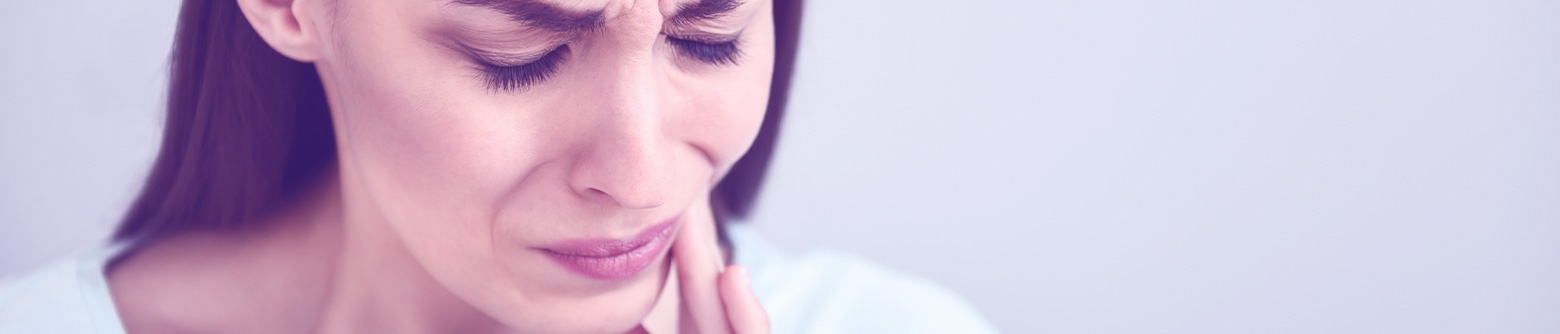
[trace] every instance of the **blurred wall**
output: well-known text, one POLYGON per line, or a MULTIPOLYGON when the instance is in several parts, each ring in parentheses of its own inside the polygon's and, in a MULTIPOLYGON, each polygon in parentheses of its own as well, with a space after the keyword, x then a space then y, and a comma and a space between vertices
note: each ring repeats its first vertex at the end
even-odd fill
POLYGON ((167 65, 179 1, 113 1, 95 0, 84 2, 48 1, 0 1, 0 276, 19 273, 103 243, 137 191, 150 166, 160 138, 167 65))
MULTIPOLYGON (((808 8, 800 72, 774 169, 753 224, 787 250, 844 249, 938 282, 960 292, 1004 331, 1079 333, 1560 333, 1560 158, 1560 1, 1209 1, 813 1, 808 8)), ((18 0, 0 3, 0 275, 16 274, 101 241, 132 195, 156 149, 164 66, 178 3, 164 0, 92 4, 18 0)))

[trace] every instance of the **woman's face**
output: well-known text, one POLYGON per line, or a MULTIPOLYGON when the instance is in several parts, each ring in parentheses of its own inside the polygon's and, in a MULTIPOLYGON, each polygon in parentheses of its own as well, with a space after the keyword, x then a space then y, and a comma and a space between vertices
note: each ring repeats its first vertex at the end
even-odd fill
POLYGON ((673 233, 656 233, 655 226, 677 226, 694 201, 705 201, 714 184, 750 146, 765 113, 774 54, 771 3, 767 0, 336 0, 316 11, 324 41, 317 64, 329 96, 339 143, 348 218, 364 218, 398 238, 433 278, 461 299, 510 326, 533 331, 611 331, 632 328, 649 312, 666 275, 666 243, 673 233))

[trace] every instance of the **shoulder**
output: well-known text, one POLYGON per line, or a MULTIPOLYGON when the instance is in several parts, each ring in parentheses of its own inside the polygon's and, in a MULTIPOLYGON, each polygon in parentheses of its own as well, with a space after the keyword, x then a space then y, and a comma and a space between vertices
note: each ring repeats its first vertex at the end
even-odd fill
POLYGON ((105 282, 102 278, 103 258, 115 251, 117 247, 110 247, 69 260, 57 262, 23 275, 0 279, 0 333, 116 333, 121 332, 105 282))
POLYGON ((124 328, 132 332, 160 333, 173 332, 219 332, 223 328, 262 328, 253 323, 244 323, 260 318, 256 301, 273 300, 285 293, 254 282, 256 278, 269 276, 255 270, 254 241, 224 234, 211 232, 191 232, 144 243, 123 254, 106 271, 104 276, 124 328), (249 301, 235 304, 231 301, 249 301), (264 298, 267 293, 273 298, 264 298))
POLYGON ((754 288, 766 310, 776 333, 848 333, 871 332, 914 333, 986 333, 995 332, 970 304, 955 293, 931 281, 889 269, 855 255, 839 252, 817 252, 794 258, 781 255, 777 250, 749 232, 739 232, 733 234, 733 241, 738 244, 738 261, 748 265, 753 276, 754 288))

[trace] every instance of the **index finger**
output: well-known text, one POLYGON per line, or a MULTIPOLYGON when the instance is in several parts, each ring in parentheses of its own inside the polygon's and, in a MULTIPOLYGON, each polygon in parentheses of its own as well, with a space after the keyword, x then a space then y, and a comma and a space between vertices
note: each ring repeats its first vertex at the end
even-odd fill
POLYGON ((677 266, 685 312, 682 318, 684 324, 691 324, 698 334, 726 334, 731 332, 724 305, 718 289, 719 285, 718 280, 722 271, 725 267, 723 257, 718 244, 713 217, 707 196, 695 201, 687 214, 672 248, 677 266))

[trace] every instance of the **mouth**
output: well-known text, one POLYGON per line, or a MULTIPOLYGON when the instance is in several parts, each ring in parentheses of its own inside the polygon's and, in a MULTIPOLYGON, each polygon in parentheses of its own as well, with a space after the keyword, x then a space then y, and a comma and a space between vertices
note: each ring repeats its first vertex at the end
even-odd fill
POLYGON ((669 244, 680 216, 649 227, 635 236, 624 239, 580 239, 564 241, 537 249, 565 268, 577 274, 591 278, 603 280, 621 280, 636 276, 656 260, 669 244))

